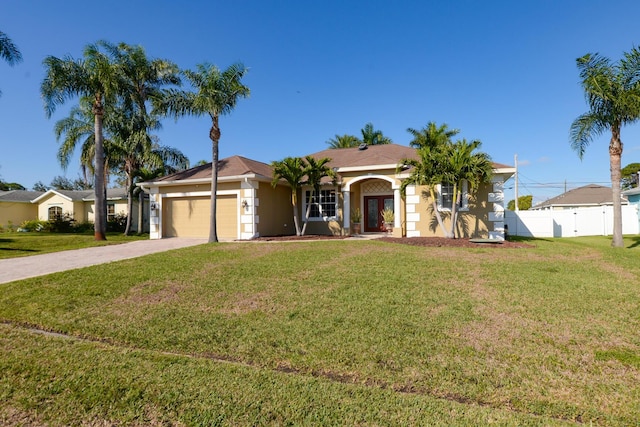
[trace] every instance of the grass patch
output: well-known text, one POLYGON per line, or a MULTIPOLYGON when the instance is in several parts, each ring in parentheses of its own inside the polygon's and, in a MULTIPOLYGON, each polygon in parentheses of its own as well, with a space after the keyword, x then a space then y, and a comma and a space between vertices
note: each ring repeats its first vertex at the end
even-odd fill
POLYGON ((132 236, 125 236, 121 233, 107 233, 107 241, 95 241, 93 233, 89 234, 76 234, 32 232, 28 233, 17 233, 0 233, 0 259, 4 259, 48 253, 60 251, 115 244, 144 239, 148 239, 148 235, 132 236))
POLYGON ((72 413, 76 419, 141 424, 155 420, 192 424, 413 424, 458 425, 497 424, 544 425, 575 421, 612 425, 630 425, 640 419, 640 369, 635 358, 640 353, 638 271, 634 263, 640 247, 615 251, 605 244, 577 239, 534 241, 536 248, 511 250, 443 248, 423 248, 376 242, 337 241, 276 244, 231 243, 199 246, 1 285, 0 320, 8 324, 0 372, 3 382, 0 408, 26 416, 44 415, 55 424, 66 424, 63 413, 72 413), (95 394, 110 396, 105 403, 82 403, 84 398, 45 388, 52 378, 61 380, 85 375, 97 384, 95 394), (15 325, 29 325, 90 341, 68 341, 26 333, 15 325), (66 361, 50 368, 39 363, 60 350, 69 353, 50 357, 66 361), (168 361, 181 367, 174 376, 163 377, 168 361), (195 416, 209 406, 209 419, 195 416), (622 349, 630 353, 622 360, 614 353, 622 349))

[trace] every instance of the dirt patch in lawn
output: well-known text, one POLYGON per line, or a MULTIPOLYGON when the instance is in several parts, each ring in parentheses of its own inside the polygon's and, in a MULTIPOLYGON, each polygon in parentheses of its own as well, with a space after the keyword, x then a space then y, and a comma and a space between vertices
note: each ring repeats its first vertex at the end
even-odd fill
MULTIPOLYGON (((536 246, 523 242, 503 241, 475 243, 467 239, 448 239, 440 237, 381 237, 374 239, 377 240, 392 243, 405 244, 414 246, 437 247, 452 247, 475 248, 485 247, 502 248, 532 248, 536 246)), ((326 240, 343 240, 352 236, 313 235, 298 236, 292 235, 290 236, 277 236, 259 237, 251 240, 254 241, 266 241, 270 242, 287 241, 303 241, 326 240)))

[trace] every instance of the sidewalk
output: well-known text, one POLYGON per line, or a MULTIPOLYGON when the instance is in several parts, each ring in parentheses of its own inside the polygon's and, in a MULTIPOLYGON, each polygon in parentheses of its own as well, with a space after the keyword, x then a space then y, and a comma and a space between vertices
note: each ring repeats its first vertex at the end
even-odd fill
POLYGON ((53 273, 126 259, 135 258, 149 254, 207 243, 207 239, 202 238, 167 238, 155 240, 140 240, 127 243, 73 250, 0 260, 0 284, 9 282, 53 273))

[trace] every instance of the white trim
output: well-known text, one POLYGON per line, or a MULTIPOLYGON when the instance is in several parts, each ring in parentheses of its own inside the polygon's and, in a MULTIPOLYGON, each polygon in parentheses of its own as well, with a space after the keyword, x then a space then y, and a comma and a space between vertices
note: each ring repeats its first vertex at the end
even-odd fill
POLYGON ((392 183, 391 188, 394 190, 400 188, 400 184, 396 180, 385 175, 371 174, 367 174, 369 175, 364 175, 356 177, 348 182, 348 183, 343 186, 343 191, 351 191, 350 187, 354 184, 361 181, 371 179, 379 179, 392 183))
POLYGON ((53 189, 49 189, 51 190, 48 190, 44 193, 36 198, 30 201, 32 203, 39 203, 40 200, 50 195, 50 194, 54 194, 59 196, 69 201, 74 201, 72 198, 65 195, 53 189))

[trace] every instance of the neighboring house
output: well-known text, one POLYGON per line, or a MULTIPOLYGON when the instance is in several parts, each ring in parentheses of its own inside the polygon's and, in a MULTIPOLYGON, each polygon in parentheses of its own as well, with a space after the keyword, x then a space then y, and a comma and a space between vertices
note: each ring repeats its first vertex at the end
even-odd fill
POLYGON ((32 220, 38 218, 38 207, 30 202, 44 193, 38 191, 12 190, 12 191, 0 192, 0 228, 13 229, 17 229, 24 220, 32 220))
MULTIPOLYGON (((383 227, 380 211, 389 206, 395 213, 394 235, 413 237, 442 235, 432 212, 432 205, 425 195, 423 187, 409 186, 405 197, 400 194, 401 181, 409 176, 409 170, 396 172, 397 165, 404 158, 417 158, 416 150, 410 147, 393 144, 367 146, 363 148, 329 149, 310 155, 318 159, 327 157, 332 159, 328 166, 336 172, 336 180, 325 178, 317 201, 312 203, 307 234, 348 235, 351 231, 350 214, 352 209, 361 208, 363 232, 381 232, 383 227)), ((217 205, 217 233, 220 239, 249 239, 261 236, 294 234, 290 187, 283 181, 272 187, 272 169, 268 164, 238 156, 233 156, 219 161, 217 205)), ((211 163, 160 178, 156 181, 139 184, 151 195, 151 218, 150 235, 152 239, 177 236, 206 237, 209 232, 211 163)), ((514 167, 494 163, 494 182, 480 186, 474 197, 464 193, 459 220, 459 235, 466 237, 480 237, 503 238, 503 182, 515 173, 514 167)), ((300 218, 304 217, 312 188, 303 188, 298 196, 300 218)), ((450 187, 438 186, 438 205, 445 215, 448 209, 443 201, 450 197, 450 187)))
POLYGON ((623 191, 622 193, 628 200, 629 204, 636 207, 638 212, 638 228, 640 231, 640 187, 636 187, 631 189, 623 191))
MULTIPOLYGON (((79 191, 65 190, 51 190, 44 192, 24 191, 15 190, 0 195, 0 225, 6 226, 10 220, 12 224, 16 228, 23 222, 27 220, 50 220, 64 215, 68 215, 78 222, 94 222, 94 204, 95 199, 94 190, 79 191)), ((122 188, 107 190, 107 220, 113 219, 118 215, 126 215, 127 209, 127 197, 126 190, 122 188)), ((138 200, 136 199, 133 206, 132 219, 132 229, 136 232, 138 213, 138 200)), ((148 200, 145 200, 145 206, 143 210, 145 231, 148 231, 148 200)))
MULTIPOLYGON (((549 209, 554 210, 568 209, 609 205, 612 205, 612 188, 594 184, 590 184, 570 190, 560 195, 547 200, 532 207, 531 210, 545 210, 549 209)), ((626 205, 629 201, 622 195, 622 204, 626 205)))

